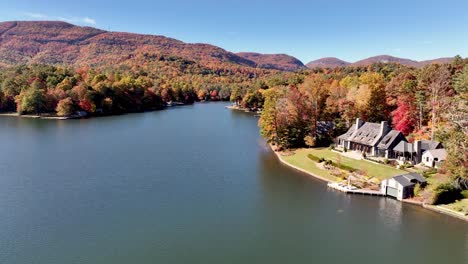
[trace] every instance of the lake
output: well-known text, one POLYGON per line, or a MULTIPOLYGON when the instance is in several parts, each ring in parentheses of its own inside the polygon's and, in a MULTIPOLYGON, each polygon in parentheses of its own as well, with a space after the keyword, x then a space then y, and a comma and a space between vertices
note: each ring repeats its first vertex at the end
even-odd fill
POLYGON ((326 184, 282 165, 260 137, 256 118, 251 114, 225 109, 226 103, 209 103, 186 106, 160 111, 90 119, 60 121, 1 117, 0 122, 0 263, 24 264, 105 263, 165 263, 373 263, 420 263, 455 264, 468 263, 468 223, 390 199, 348 195, 327 189, 326 184))

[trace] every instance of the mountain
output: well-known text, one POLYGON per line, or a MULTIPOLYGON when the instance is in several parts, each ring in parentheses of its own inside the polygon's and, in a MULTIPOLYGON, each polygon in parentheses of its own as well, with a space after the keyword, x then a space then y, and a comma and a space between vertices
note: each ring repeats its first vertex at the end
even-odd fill
POLYGON ((418 61, 402 58, 395 57, 387 55, 381 55, 377 56, 371 57, 352 63, 349 63, 339 59, 338 58, 328 57, 309 62, 307 65, 308 68, 317 68, 315 67, 324 68, 330 68, 350 66, 367 66, 376 63, 398 63, 406 66, 419 68, 429 64, 439 64, 450 63, 453 59, 453 57, 438 58, 430 60, 422 61, 418 61))
POLYGON ((296 58, 285 54, 264 54, 249 52, 243 52, 235 54, 248 60, 255 62, 257 67, 259 68, 272 69, 286 71, 294 71, 307 68, 302 62, 296 58))
POLYGON ((421 61, 419 62, 419 66, 422 67, 429 64, 440 64, 451 63, 454 59, 454 57, 443 57, 445 58, 440 58, 429 60, 421 61))
POLYGON ((327 57, 309 62, 306 66, 309 68, 329 68, 344 67, 349 65, 350 63, 339 59, 334 57, 327 57))
MULTIPOLYGON (((142 64, 150 60, 156 60, 162 56, 182 58, 187 60, 194 61, 204 66, 215 65, 219 67, 226 66, 238 66, 257 67, 257 63, 253 61, 218 47, 207 44, 191 44, 163 36, 148 35, 106 31, 90 27, 80 27, 65 22, 49 21, 14 21, 0 23, 0 65, 32 64, 36 63, 47 64, 81 66, 100 66, 120 64, 130 62, 134 64, 142 64)), ((272 60, 268 68, 281 68, 283 64, 277 65, 272 60)))
POLYGON ((381 56, 376 56, 364 59, 351 64, 353 66, 365 66, 370 65, 374 63, 398 63, 404 65, 413 67, 417 67, 419 66, 419 62, 413 60, 395 57, 387 55, 379 55, 381 56))

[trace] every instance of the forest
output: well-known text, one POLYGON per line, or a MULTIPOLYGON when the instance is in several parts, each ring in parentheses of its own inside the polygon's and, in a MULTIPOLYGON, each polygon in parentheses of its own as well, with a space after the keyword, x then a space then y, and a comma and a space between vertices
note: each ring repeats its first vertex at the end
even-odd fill
POLYGON ((436 172, 448 181, 435 188, 441 192, 449 193, 456 189, 454 198, 460 194, 459 190, 468 190, 468 60, 457 56, 450 64, 430 64, 418 69, 397 64, 385 64, 379 63, 366 67, 349 67, 330 69, 315 69, 309 72, 299 74, 290 80, 300 80, 300 82, 287 82, 253 92, 247 92, 238 102, 244 107, 251 108, 262 107, 263 109, 259 123, 261 134, 271 143, 285 149, 322 146, 329 146, 335 137, 345 132, 357 117, 370 122, 386 121, 406 136, 409 142, 416 140, 429 139, 441 142, 447 151, 448 156, 443 167, 436 172), (323 121, 332 122, 335 128, 329 133, 321 132, 320 125, 323 121))
POLYGON ((330 68, 318 68, 293 72, 287 72, 231 65, 206 67, 184 58, 160 56, 143 65, 119 65, 114 67, 100 68, 84 67, 78 68, 43 65, 27 65, 0 68, 0 112, 16 112, 20 114, 63 116, 72 116, 78 112, 91 116, 116 114, 163 109, 168 102, 192 103, 198 101, 230 100, 242 108, 262 112, 259 122, 260 132, 266 140, 283 148, 328 146, 336 136, 346 131, 356 117, 371 122, 387 121, 393 128, 402 132, 410 142, 420 139, 432 139, 442 142, 449 156, 441 172, 450 176, 453 182, 468 188, 468 92, 468 60, 458 56, 449 64, 432 64, 418 68, 392 63, 376 63, 369 66, 353 66, 330 68), (332 122, 334 129, 325 132, 320 129, 322 122, 332 122))

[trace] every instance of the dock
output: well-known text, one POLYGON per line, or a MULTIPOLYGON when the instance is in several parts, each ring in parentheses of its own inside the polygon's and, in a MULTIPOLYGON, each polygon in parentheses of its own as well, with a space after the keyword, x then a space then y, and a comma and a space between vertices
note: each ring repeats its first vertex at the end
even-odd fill
POLYGON ((328 188, 332 188, 345 193, 352 194, 370 195, 373 196, 385 196, 385 194, 379 191, 370 190, 360 189, 355 188, 351 187, 341 184, 333 182, 327 184, 328 188))

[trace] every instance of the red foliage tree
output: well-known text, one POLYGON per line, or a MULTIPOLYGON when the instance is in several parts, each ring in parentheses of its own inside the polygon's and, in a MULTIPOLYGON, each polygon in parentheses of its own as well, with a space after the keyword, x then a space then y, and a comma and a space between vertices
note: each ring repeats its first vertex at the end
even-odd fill
POLYGON ((88 112, 94 112, 93 106, 91 102, 89 100, 85 99, 86 100, 81 100, 79 103, 80 108, 85 111, 88 112))
POLYGON ((417 122, 417 110, 415 106, 412 102, 414 102, 414 99, 409 97, 399 97, 397 103, 397 108, 391 113, 393 118, 393 127, 401 132, 405 135, 409 135, 413 131, 416 126, 417 122))

